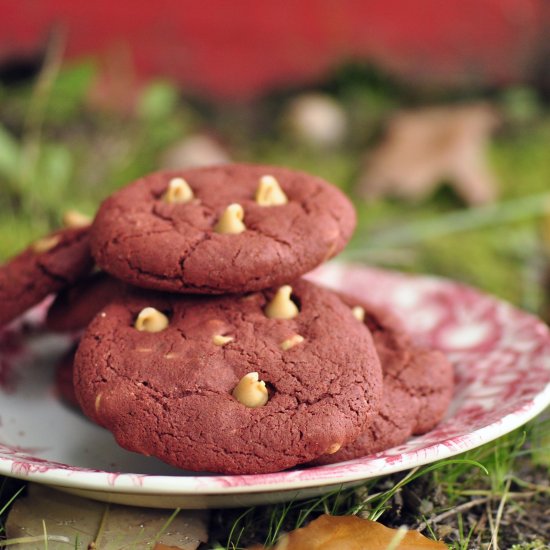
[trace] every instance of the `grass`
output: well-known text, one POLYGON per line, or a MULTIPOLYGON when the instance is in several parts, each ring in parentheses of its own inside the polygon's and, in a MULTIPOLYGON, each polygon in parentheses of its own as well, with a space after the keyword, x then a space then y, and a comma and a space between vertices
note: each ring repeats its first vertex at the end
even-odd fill
MULTIPOLYGON (((0 86, 0 233, 0 259, 5 259, 59 223, 63 211, 74 207, 92 215, 99 201, 126 182, 158 168, 163 152, 180 138, 207 127, 222 139, 235 159, 288 165, 316 173, 338 184, 353 197, 353 182, 360 171, 363 152, 377 140, 386 117, 398 106, 423 103, 420 95, 377 74, 355 68, 341 71, 325 87, 353 117, 346 144, 326 152, 296 142, 279 120, 292 91, 244 106, 214 106, 183 97, 167 82, 158 81, 143 89, 132 116, 90 106, 87 97, 97 73, 91 60, 61 69, 59 45, 53 44, 44 71, 32 82, 0 86)), ((504 122, 489 150, 490 161, 501 185, 502 200, 490 208, 468 209, 445 187, 415 206, 392 200, 379 200, 368 205, 355 198, 359 219, 358 230, 344 257, 410 271, 440 274, 472 284, 538 314, 547 312, 546 255, 550 247, 550 232, 545 226, 550 176, 550 112, 531 89, 513 89, 494 94, 480 92, 476 97, 487 98, 500 108, 504 122)), ((273 545, 281 533, 303 525, 321 513, 357 514, 397 527, 404 524, 435 538, 443 537, 451 548, 513 548, 525 550, 544 547, 544 510, 549 508, 550 421, 541 417, 519 430, 458 458, 408 472, 366 482, 359 489, 344 489, 313 500, 242 510, 214 511, 210 536, 222 548, 237 550, 254 541, 273 545)), ((5 479, 0 492, 0 517, 4 519, 10 504, 22 491, 7 490, 5 479)))
MULTIPOLYGON (((212 547, 227 550, 242 550, 254 542, 272 546, 283 533, 301 527, 310 520, 323 513, 336 515, 353 514, 396 527, 403 525, 421 530, 425 535, 434 539, 440 538, 440 533, 446 533, 445 539, 452 549, 497 548, 503 520, 508 524, 511 518, 525 517, 523 504, 546 500, 547 506, 550 489, 547 483, 534 483, 522 479, 526 460, 530 460, 536 449, 529 447, 533 432, 543 430, 547 436, 550 432, 550 421, 537 420, 494 442, 468 452, 457 458, 442 461, 404 473, 368 481, 359 488, 339 489, 318 498, 266 507, 216 512, 213 522, 224 533, 212 547), (479 529, 482 514, 471 514, 482 510, 492 515, 487 529, 479 529), (228 517, 232 526, 227 530, 228 517)), ((514 544, 516 549, 543 548, 547 540, 541 539, 514 544)), ((533 527, 537 527, 540 517, 533 519, 533 527)), ((543 480, 547 473, 543 469, 539 473, 543 480)), ((550 453, 550 445, 544 450, 550 453)), ((513 535, 506 535, 509 541, 513 535)))

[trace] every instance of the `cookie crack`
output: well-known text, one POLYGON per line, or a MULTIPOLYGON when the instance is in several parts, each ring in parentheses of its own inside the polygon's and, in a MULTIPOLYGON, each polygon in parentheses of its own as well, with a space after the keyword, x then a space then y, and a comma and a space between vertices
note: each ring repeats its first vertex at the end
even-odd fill
POLYGON ((179 263, 181 271, 181 279, 187 286, 187 282, 185 280, 185 263, 190 260, 193 255, 202 244, 207 241, 211 239, 211 233, 204 233, 190 248, 185 254, 180 257, 179 263))

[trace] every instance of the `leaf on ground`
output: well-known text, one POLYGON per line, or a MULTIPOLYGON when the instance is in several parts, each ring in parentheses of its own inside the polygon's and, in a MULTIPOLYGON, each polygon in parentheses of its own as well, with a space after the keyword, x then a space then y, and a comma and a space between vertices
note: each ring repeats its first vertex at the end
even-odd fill
POLYGON ((486 151, 491 132, 497 126, 498 118, 491 106, 483 103, 445 107, 435 107, 397 113, 391 120, 384 140, 369 156, 358 184, 358 192, 367 199, 389 196, 411 200, 422 200, 432 193, 439 184, 447 182, 468 205, 477 205, 493 202, 497 196, 497 183, 488 163, 486 151))
MULTIPOLYGON (((169 521, 174 512, 170 510, 157 510, 117 505, 111 505, 107 508, 106 504, 62 493, 40 485, 30 484, 27 496, 16 500, 6 523, 6 532, 8 539, 29 538, 34 539, 35 548, 46 548, 43 538, 45 530, 48 536, 47 550, 64 550, 68 548, 86 550, 92 541, 96 541, 96 548, 108 548, 112 550, 123 548, 149 548, 156 542, 155 550, 196 550, 201 543, 207 540, 206 522, 207 514, 201 511, 182 511, 169 521)), ((30 548, 29 544, 18 544, 13 548, 30 548)))
MULTIPOLYGON (((386 527, 376 522, 354 516, 336 516, 322 515, 304 528, 298 529, 286 535, 279 541, 274 550, 340 550, 344 548, 348 550, 441 550, 446 550, 447 546, 443 543, 428 539, 416 531, 403 531, 386 527)), ((249 550, 262 550, 261 545, 249 550)))

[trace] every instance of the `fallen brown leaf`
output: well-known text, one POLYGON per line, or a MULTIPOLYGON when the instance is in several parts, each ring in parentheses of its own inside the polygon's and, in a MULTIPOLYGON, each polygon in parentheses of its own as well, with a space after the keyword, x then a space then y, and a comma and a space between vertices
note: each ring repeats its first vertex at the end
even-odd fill
MULTIPOLYGON (((171 510, 157 510, 102 503, 62 493, 41 485, 29 484, 27 496, 16 499, 7 520, 5 533, 9 539, 26 538, 34 538, 37 542, 31 547, 52 550, 64 550, 72 548, 92 548, 114 550, 125 548, 150 548, 153 541, 158 540, 154 550, 196 550, 202 542, 207 541, 207 513, 199 511, 182 511, 173 518, 168 529, 162 530, 173 513, 171 510), (48 535, 47 543, 40 539, 44 534, 45 529, 48 535)), ((31 548, 26 544, 21 548, 31 548)))
MULTIPOLYGON (((322 515, 304 528, 298 529, 284 536, 277 544, 274 550, 389 550, 446 550, 447 546, 442 542, 438 542, 428 539, 416 531, 402 531, 386 527, 376 522, 354 516, 336 516, 322 515)), ((260 545, 249 550, 263 550, 260 545)))
POLYGON ((435 107, 397 113, 390 122, 384 140, 367 158, 364 170, 358 182, 358 192, 367 199, 390 196, 412 201, 425 199, 441 182, 448 182, 458 195, 470 206, 493 202, 497 196, 497 183, 486 159, 486 149, 491 132, 497 124, 498 118, 492 107, 482 103, 445 107, 435 107))

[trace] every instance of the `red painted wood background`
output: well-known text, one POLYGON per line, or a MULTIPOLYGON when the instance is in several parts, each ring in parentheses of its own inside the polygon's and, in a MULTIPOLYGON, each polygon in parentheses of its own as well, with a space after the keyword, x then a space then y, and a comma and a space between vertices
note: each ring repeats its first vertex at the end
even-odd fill
POLYGON ((277 87, 314 80, 345 60, 358 59, 372 61, 408 79, 449 84, 487 83, 500 84, 528 79, 532 76, 550 39, 547 0, 213 0, 202 2, 194 0, 0 0, 0 61, 14 55, 34 54, 42 49, 51 30, 58 24, 67 32, 66 55, 68 59, 93 54, 105 59, 121 56, 131 60, 139 78, 163 75, 175 79, 188 90, 217 97, 245 99, 277 87))

